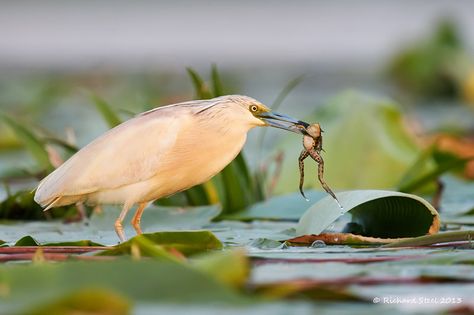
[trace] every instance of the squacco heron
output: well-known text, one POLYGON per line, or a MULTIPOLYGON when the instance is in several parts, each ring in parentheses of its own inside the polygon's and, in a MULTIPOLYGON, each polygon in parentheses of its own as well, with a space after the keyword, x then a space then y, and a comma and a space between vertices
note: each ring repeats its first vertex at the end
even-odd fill
POLYGON ((120 204, 124 207, 115 222, 115 231, 122 242, 125 238, 122 223, 129 210, 136 204, 137 208, 131 222, 137 234, 142 234, 140 222, 143 211, 148 203, 157 199, 171 195, 207 181, 219 172, 235 158, 241 150, 246 140, 247 132, 257 126, 271 126, 302 134, 301 126, 308 124, 281 114, 273 113, 266 106, 254 99, 246 96, 230 95, 212 99, 191 101, 156 108, 141 114, 115 127, 96 139, 76 153, 63 164, 41 181, 33 199, 47 210, 54 207, 81 202, 92 204, 120 204))

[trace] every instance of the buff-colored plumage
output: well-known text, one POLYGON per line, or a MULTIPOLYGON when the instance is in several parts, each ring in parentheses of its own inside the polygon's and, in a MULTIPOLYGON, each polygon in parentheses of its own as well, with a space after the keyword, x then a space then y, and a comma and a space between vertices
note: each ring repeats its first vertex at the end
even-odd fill
POLYGON ((133 205, 138 204, 139 208, 133 222, 135 229, 140 233, 139 221, 144 207, 149 202, 170 195, 206 181, 216 174, 232 161, 242 148, 245 142, 247 133, 253 127, 266 125, 265 121, 253 114, 249 109, 254 105, 262 112, 269 112, 268 108, 252 98, 244 96, 231 95, 204 101, 194 101, 161 107, 139 115, 110 130, 79 151, 40 183, 35 194, 35 201, 46 208, 81 202, 96 204, 124 204, 121 216, 116 223, 116 230, 122 240, 124 239, 121 223, 127 212, 133 205))

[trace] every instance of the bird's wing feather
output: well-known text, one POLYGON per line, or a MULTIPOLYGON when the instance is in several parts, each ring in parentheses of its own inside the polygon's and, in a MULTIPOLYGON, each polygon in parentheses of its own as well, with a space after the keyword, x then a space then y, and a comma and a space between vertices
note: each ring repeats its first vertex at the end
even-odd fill
POLYGON ((42 181, 37 190, 35 201, 48 200, 57 196, 89 194, 96 191, 116 188, 145 180, 155 175, 159 169, 162 156, 173 147, 176 141, 178 130, 188 122, 190 115, 190 109, 183 108, 178 110, 168 111, 170 110, 157 111, 150 115, 138 116, 109 131, 89 144, 77 153, 42 181))

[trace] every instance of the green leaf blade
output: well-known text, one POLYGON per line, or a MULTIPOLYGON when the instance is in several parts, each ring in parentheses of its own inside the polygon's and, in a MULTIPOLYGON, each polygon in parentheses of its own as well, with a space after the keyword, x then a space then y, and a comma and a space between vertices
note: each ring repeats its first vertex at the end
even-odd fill
POLYGON ((213 96, 208 87, 198 73, 193 69, 188 67, 187 69, 186 69, 192 81, 195 91, 197 97, 201 99, 209 99, 213 97, 213 96))
POLYGON ((103 99, 96 95, 92 95, 91 98, 97 110, 101 115, 104 120, 110 128, 112 128, 122 123, 121 119, 118 116, 113 110, 109 104, 103 99))
POLYGON ((31 156, 35 159, 39 167, 45 170, 50 171, 54 169, 49 159, 49 155, 45 147, 45 144, 31 131, 26 127, 20 123, 7 116, 0 113, 0 119, 9 127, 13 130, 15 134, 24 145, 26 149, 30 152, 31 156))

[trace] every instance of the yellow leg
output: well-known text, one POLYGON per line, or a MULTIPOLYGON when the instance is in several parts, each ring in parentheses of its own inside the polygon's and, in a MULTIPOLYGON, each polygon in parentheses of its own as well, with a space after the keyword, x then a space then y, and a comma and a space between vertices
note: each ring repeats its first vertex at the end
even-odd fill
POLYGON ((126 202, 123 207, 121 212, 118 218, 116 219, 115 224, 115 230, 121 242, 124 242, 125 240, 125 235, 123 229, 122 223, 125 217, 132 206, 132 204, 127 204, 126 202))
POLYGON ((141 217, 147 204, 148 203, 140 203, 135 213, 131 222, 131 223, 135 230, 137 234, 137 235, 142 234, 142 231, 140 225, 141 217))

